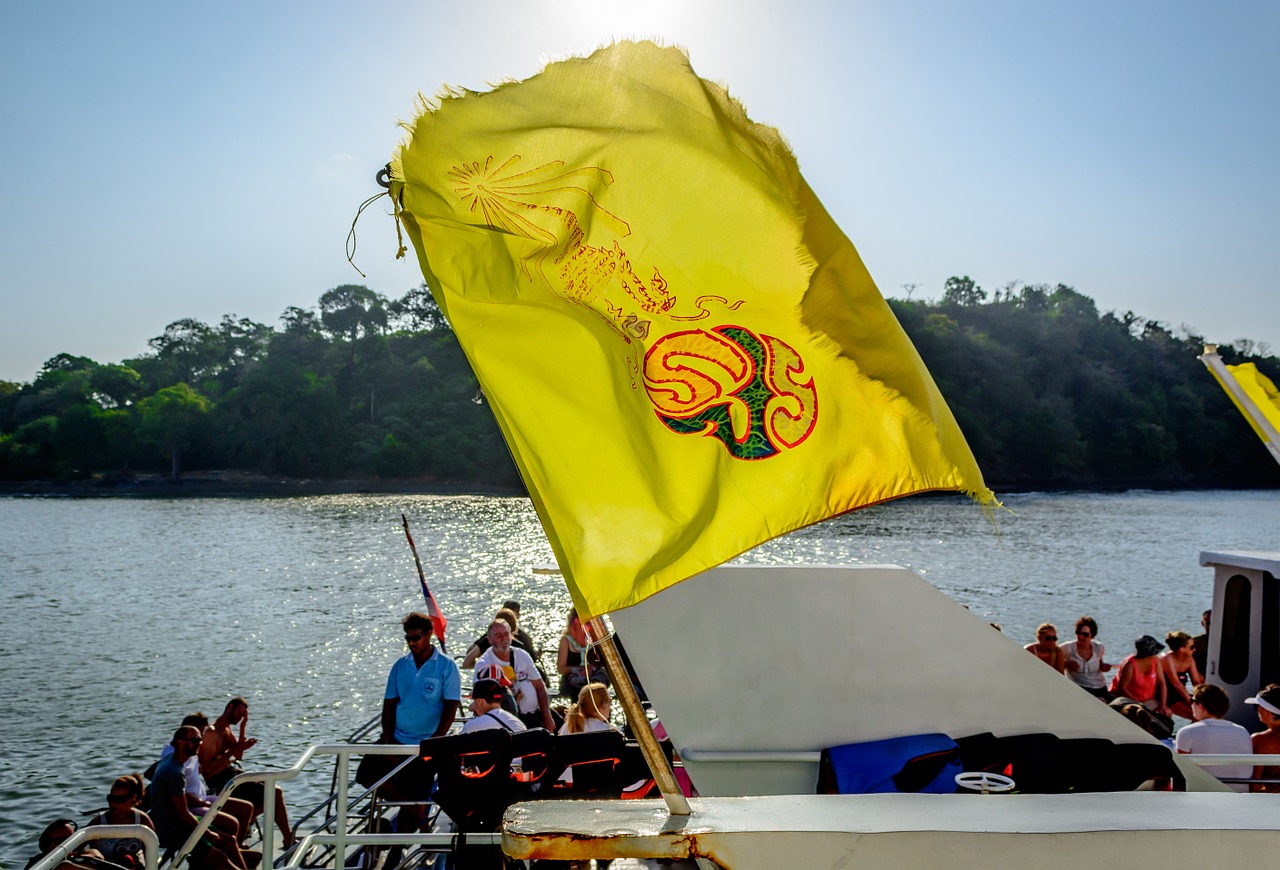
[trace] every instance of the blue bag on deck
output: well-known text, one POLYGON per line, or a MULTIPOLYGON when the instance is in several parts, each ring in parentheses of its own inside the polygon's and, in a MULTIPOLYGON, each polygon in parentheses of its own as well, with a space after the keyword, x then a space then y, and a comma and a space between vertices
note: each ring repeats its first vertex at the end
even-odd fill
POLYGON ((823 763, 829 764, 837 794, 856 794, 906 792, 947 794, 956 792, 954 777, 963 771, 958 744, 946 734, 927 734, 842 745, 823 750, 823 763))

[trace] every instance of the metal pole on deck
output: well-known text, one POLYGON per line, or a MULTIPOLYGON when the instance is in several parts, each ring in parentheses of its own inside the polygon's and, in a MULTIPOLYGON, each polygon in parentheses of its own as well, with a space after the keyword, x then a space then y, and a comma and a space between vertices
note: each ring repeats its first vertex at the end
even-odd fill
POLYGON ((678 785, 671 767, 664 755, 612 638, 600 617, 594 617, 588 621, 587 626, 603 656, 606 670, 609 674, 618 699, 621 703, 627 720, 638 741, 644 757, 671 815, 687 816, 692 814, 692 808, 678 785))

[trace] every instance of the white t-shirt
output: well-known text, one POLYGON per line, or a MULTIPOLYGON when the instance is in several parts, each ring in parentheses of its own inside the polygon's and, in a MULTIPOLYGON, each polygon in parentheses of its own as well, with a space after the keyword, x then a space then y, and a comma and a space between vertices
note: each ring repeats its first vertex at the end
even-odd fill
MULTIPOLYGON (((611 724, 602 720, 595 718, 587 718, 584 722, 583 731, 578 733, 590 733, 611 730, 615 730, 611 724)), ((567 734, 567 723, 561 727, 557 733, 561 735, 567 734)))
POLYGON ((496 678, 491 675, 493 667, 501 672, 503 681, 510 684, 519 711, 523 714, 533 713, 539 711, 539 702, 533 683, 542 680, 530 655, 525 651, 512 647, 509 651, 511 661, 505 662, 498 658, 493 648, 485 651, 477 660, 474 667, 475 679, 496 678))
MULTIPOLYGON (((1252 743, 1248 730, 1236 724, 1222 719, 1205 719, 1182 727, 1175 736, 1175 747, 1179 752, 1197 754, 1253 754, 1252 743)), ((1205 767, 1206 771, 1218 777, 1247 778, 1252 776, 1253 765, 1226 765, 1205 767)), ((1238 792, 1248 792, 1247 784, 1234 783, 1229 786, 1238 792)))
POLYGON ((462 729, 462 733, 499 728, 503 728, 505 722, 506 730, 514 732, 519 732, 527 730, 523 722, 505 710, 499 708, 467 720, 462 729))
POLYGON ((1100 690, 1106 688, 1106 681, 1100 669, 1104 654, 1104 645, 1100 642, 1094 641, 1092 645, 1093 653, 1088 661, 1084 660, 1079 653, 1077 641, 1066 641, 1060 645, 1068 662, 1074 661, 1080 666, 1077 671, 1066 670, 1066 676, 1077 684, 1089 689, 1100 690))

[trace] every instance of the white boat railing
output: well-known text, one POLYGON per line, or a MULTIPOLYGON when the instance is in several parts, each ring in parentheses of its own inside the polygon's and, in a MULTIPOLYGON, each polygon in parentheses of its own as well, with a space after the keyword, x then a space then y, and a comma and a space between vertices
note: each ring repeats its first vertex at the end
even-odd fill
MULTIPOLYGON (((349 830, 349 813, 352 803, 350 792, 351 774, 350 760, 353 755, 403 756, 405 763, 393 769, 368 788, 363 787, 355 802, 361 801, 417 755, 418 748, 412 745, 339 743, 314 745, 306 749, 294 765, 284 770, 246 772, 236 776, 226 785, 184 843, 174 854, 170 867, 175 867, 189 855, 235 788, 245 783, 262 782, 264 790, 263 811, 261 825, 263 831, 261 868, 275 867, 274 833, 275 815, 274 789, 277 783, 296 777, 319 757, 335 757, 334 792, 330 799, 335 804, 332 833, 317 831, 301 836, 282 868, 299 868, 312 846, 332 847, 334 851, 334 867, 342 866, 349 846, 425 845, 440 848, 449 848, 459 836, 455 833, 357 833, 349 830)), ((501 835, 468 833, 465 838, 469 844, 499 845, 501 835)))
POLYGON ((703 750, 691 748, 681 748, 679 752, 680 758, 695 762, 728 763, 820 763, 821 751, 762 750, 758 751, 737 751, 703 750))
POLYGON ((143 870, 157 870, 159 859, 159 843, 155 831, 145 825, 98 825, 78 829, 67 839, 52 849, 28 869, 31 870, 53 870, 79 848, 96 840, 133 838, 138 840, 143 844, 144 864, 143 870))
MULTIPOLYGON (((341 866, 348 845, 370 845, 419 844, 449 846, 454 834, 359 834, 348 831, 350 771, 350 758, 354 755, 404 756, 406 765, 417 753, 417 747, 410 745, 340 743, 313 745, 307 749, 293 766, 284 770, 246 772, 237 775, 226 785, 184 843, 175 853, 170 866, 175 867, 188 856, 212 823, 214 817, 239 785, 256 782, 263 783, 264 793, 262 821, 262 867, 273 867, 275 862, 274 834, 275 814, 274 789, 277 783, 297 777, 317 757, 335 756, 337 768, 334 780, 334 832, 308 834, 285 866, 298 867, 307 850, 305 845, 332 845, 335 851, 335 866, 341 866)), ((363 797, 395 774, 397 768, 362 793, 363 797)), ((468 835, 468 841, 483 842, 482 835, 468 835)))

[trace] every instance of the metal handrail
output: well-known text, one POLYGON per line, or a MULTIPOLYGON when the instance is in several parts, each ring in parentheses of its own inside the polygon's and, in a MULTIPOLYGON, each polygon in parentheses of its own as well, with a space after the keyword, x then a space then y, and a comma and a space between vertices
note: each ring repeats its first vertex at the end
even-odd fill
POLYGON ((1264 766, 1280 766, 1280 754, 1198 754, 1180 753, 1178 757, 1192 762, 1200 766, 1241 765, 1264 766))
MULTIPOLYGON (((294 765, 284 770, 239 773, 225 785, 181 847, 176 851, 170 866, 175 867, 190 854, 212 823, 218 811, 224 806, 234 790, 240 785, 256 782, 263 783, 264 792, 262 826, 262 867, 271 867, 274 863, 274 839, 275 811, 274 790, 277 783, 298 776, 314 756, 333 755, 337 757, 336 794, 337 801, 335 833, 333 842, 339 861, 345 854, 345 846, 350 836, 373 836, 369 835, 353 835, 345 830, 348 809, 349 759, 354 754, 364 755, 415 756, 419 750, 416 746, 392 744, 344 744, 321 744, 308 747, 294 765)), ((394 838, 399 835, 376 835, 394 838)))
MULTIPOLYGON (((340 839, 342 847, 350 845, 373 845, 380 846, 403 845, 424 845, 438 847, 451 847, 457 840, 460 834, 455 833, 440 833, 350 834, 340 839)), ((278 870, 297 870, 301 865, 302 857, 313 846, 334 846, 336 856, 340 838, 335 834, 312 833, 301 838, 296 853, 278 870)), ((502 833, 467 833, 466 838, 467 844, 492 845, 501 845, 502 833)))
POLYGON ((159 859, 159 843, 156 831, 145 825, 132 824, 128 825, 104 825, 88 826, 77 830, 68 838, 48 852, 28 870, 52 870, 69 858, 74 850, 85 843, 103 839, 114 839, 133 838, 142 842, 144 857, 144 870, 157 870, 159 859))
POLYGON ((697 762, 747 763, 751 762, 760 763, 778 762, 797 763, 819 763, 821 756, 820 751, 788 750, 733 751, 705 750, 690 748, 680 748, 679 755, 682 759, 697 762))

